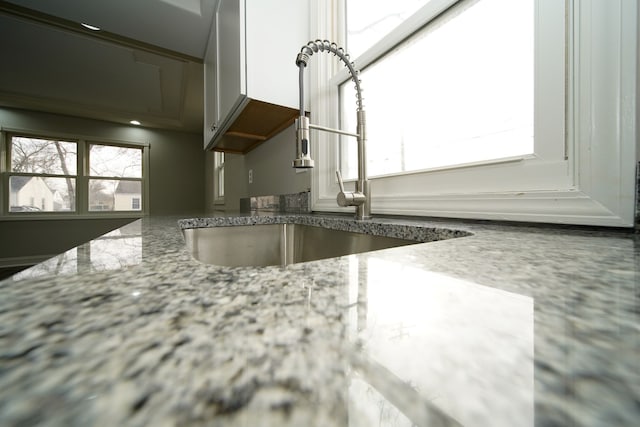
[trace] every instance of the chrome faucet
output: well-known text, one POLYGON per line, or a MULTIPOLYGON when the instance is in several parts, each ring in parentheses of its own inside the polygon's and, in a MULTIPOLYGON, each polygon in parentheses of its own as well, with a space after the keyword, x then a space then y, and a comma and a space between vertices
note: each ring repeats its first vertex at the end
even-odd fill
POLYGON ((317 40, 308 42, 301 50, 296 57, 296 64, 299 68, 299 82, 300 110, 299 117, 296 121, 296 158, 293 162, 293 168, 314 168, 314 162, 310 155, 310 147, 309 130, 312 129, 349 136, 357 138, 358 168, 358 176, 356 184, 356 191, 345 191, 340 171, 336 171, 340 191, 337 197, 337 204, 342 207, 351 206, 356 206, 356 219, 361 220, 371 218, 371 205, 370 182, 367 178, 366 169, 366 122, 361 93, 360 81, 358 77, 359 71, 355 69, 354 63, 350 61, 348 54, 333 42, 317 40), (357 133, 352 133, 316 125, 309 123, 309 118, 305 115, 304 104, 304 71, 311 56, 317 52, 323 52, 332 53, 340 59, 348 69, 352 79, 355 84, 357 101, 357 133))

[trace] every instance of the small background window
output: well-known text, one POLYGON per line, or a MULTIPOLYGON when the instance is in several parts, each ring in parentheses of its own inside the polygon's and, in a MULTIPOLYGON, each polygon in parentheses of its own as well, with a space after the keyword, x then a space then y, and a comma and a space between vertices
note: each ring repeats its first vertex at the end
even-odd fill
POLYGON ((89 190, 89 211, 141 211, 142 189, 142 148, 136 148, 96 144, 90 144, 89 155, 89 166, 90 174, 88 186, 89 190))
POLYGON ((0 149, 5 162, 1 165, 4 203, 3 213, 16 216, 43 213, 65 213, 86 214, 90 212, 142 212, 145 208, 146 178, 143 174, 143 163, 148 161, 148 152, 144 150, 147 145, 111 143, 94 143, 83 140, 62 140, 51 137, 9 133, 0 149))
POLYGON ((77 174, 77 143, 72 141, 65 141, 24 136, 12 136, 10 140, 9 208, 9 212, 49 212, 76 211, 76 197, 75 193, 77 174))

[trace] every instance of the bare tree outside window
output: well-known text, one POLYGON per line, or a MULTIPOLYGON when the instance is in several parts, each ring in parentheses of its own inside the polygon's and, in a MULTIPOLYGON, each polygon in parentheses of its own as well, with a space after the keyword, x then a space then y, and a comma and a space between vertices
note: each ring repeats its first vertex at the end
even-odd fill
POLYGON ((19 136, 13 136, 11 140, 11 172, 17 174, 10 176, 10 210, 14 212, 19 211, 75 211, 75 192, 77 169, 77 143, 70 141, 51 140, 19 136))
POLYGON ((137 148, 92 144, 91 143, 89 156, 90 176, 124 178, 142 178, 142 148, 137 148))
POLYGON ((95 143, 84 141, 66 141, 53 138, 12 135, 9 140, 9 212, 77 212, 82 213, 100 211, 143 211, 145 203, 143 192, 143 147, 136 147, 95 143), (80 199, 82 206, 78 207, 76 190, 83 187, 86 192, 80 199), (78 169, 81 164, 88 166, 88 170, 78 169))
POLYGON ((89 151, 89 168, 90 172, 89 189, 89 211, 138 211, 142 209, 142 148, 137 148, 91 144, 89 151))

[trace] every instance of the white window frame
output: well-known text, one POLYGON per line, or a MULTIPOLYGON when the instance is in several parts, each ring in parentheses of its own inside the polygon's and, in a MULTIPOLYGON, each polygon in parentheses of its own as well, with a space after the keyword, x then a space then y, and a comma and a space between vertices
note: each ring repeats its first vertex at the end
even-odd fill
POLYGON ((146 142, 116 140, 107 138, 66 134, 58 132, 37 131, 26 129, 10 128, 2 127, 0 131, 0 170, 1 174, 0 205, 0 218, 5 219, 44 219, 95 218, 99 217, 122 218, 139 218, 149 214, 149 180, 150 144, 146 142), (9 152, 11 145, 11 136, 20 136, 22 135, 45 139, 58 139, 77 143, 76 194, 76 210, 72 212, 50 212, 9 212, 9 178, 12 174, 8 162, 10 157, 9 152), (102 179, 110 179, 106 177, 96 177, 90 175, 89 166, 88 149, 91 144, 136 148, 142 149, 142 179, 136 178, 116 178, 120 180, 133 180, 142 182, 142 191, 141 210, 113 211, 89 211, 88 188, 89 179, 95 178, 102 179))
POLYGON ((214 180, 213 184, 214 190, 214 205, 223 205, 225 200, 224 193, 224 186, 225 156, 224 152, 218 152, 214 151, 214 180))
MULTIPOLYGON (((535 71, 535 155, 511 159, 372 178, 372 213, 390 214, 629 227, 633 226, 635 209, 637 48, 637 2, 632 0, 536 0, 535 71)), ((338 61, 328 55, 318 55, 310 69, 311 123, 338 127, 338 86, 348 78, 338 61)), ((338 208, 334 199, 339 190, 333 174, 338 165, 338 145, 334 136, 313 130, 311 150, 317 166, 312 173, 312 210, 317 211, 350 212, 354 208, 338 208)), ((357 66, 362 69, 446 9, 453 6, 458 0, 433 0, 387 37, 355 60, 357 66)), ((343 21, 341 0, 315 2, 316 19, 312 19, 312 32, 343 45, 344 29, 338 23, 343 21)))

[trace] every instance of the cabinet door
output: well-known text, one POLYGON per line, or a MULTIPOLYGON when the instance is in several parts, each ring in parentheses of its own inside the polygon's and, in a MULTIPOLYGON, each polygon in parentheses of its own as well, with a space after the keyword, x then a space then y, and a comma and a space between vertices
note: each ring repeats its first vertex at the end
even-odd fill
MULTIPOLYGON (((298 88, 299 70, 295 63, 296 54, 309 39, 309 0, 246 0, 246 45, 247 77, 247 93, 250 98, 290 108, 299 109, 299 95, 298 88)), ((306 70, 305 85, 309 80, 310 71, 306 70)), ((315 57, 310 62, 319 61, 315 57)))
POLYGON ((218 62, 218 55, 217 42, 218 38, 217 21, 214 11, 214 17, 211 28, 204 58, 204 128, 203 130, 205 150, 215 135, 219 123, 218 104, 217 70, 218 62))
MULTIPOLYGON (((218 96, 217 113, 219 121, 223 121, 231 117, 231 116, 246 97, 246 54, 245 31, 245 0, 220 0, 216 15, 217 37, 217 56, 219 60, 217 66, 217 89, 218 96)), ((222 127, 225 123, 218 123, 218 127, 222 127)))

